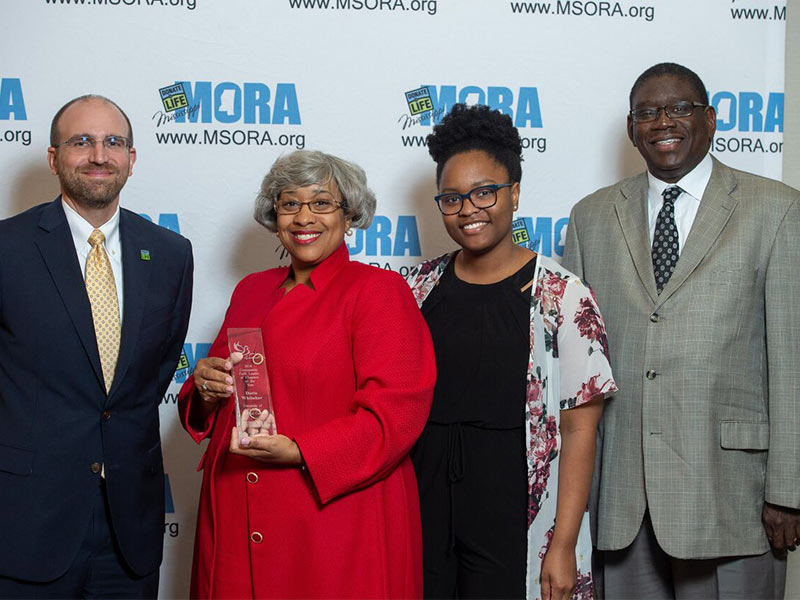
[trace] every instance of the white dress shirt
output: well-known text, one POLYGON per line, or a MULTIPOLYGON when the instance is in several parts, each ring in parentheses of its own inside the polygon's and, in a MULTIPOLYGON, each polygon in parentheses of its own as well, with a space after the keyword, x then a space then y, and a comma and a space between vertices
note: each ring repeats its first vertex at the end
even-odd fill
POLYGON ((648 171, 648 206, 650 239, 652 243, 658 215, 663 205, 663 192, 668 186, 677 185, 683 189, 683 193, 677 198, 674 204, 675 219, 678 232, 679 243, 678 254, 681 253, 697 213, 700 202, 711 176, 713 164, 710 153, 707 153, 703 160, 691 171, 675 183, 667 183, 658 179, 648 171))
MULTIPOLYGON (((122 322, 123 306, 123 289, 121 244, 119 230, 120 210, 118 206, 113 216, 99 228, 105 237, 104 247, 109 258, 115 281, 120 313, 120 322, 122 322)), ((62 199, 62 204, 73 239, 78 259, 82 272, 85 278, 86 263, 91 247, 88 240, 95 227, 88 222, 62 199)))

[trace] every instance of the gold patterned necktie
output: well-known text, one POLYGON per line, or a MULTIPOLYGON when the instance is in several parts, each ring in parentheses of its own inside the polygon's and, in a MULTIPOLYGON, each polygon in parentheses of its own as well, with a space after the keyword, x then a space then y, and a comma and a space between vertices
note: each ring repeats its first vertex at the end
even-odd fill
POLYGON ((97 344, 102 368, 106 391, 110 391, 118 359, 121 333, 118 299, 114 276, 108 256, 103 245, 106 236, 99 230, 95 228, 88 240, 91 247, 86 263, 85 283, 91 307, 97 344))

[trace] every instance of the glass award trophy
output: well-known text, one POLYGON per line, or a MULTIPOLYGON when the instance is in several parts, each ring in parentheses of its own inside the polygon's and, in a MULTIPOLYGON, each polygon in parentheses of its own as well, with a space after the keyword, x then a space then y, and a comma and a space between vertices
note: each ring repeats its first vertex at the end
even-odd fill
POLYGON ((233 367, 236 420, 240 443, 243 437, 252 437, 262 435, 273 435, 277 433, 271 397, 270 386, 266 367, 263 341, 260 328, 229 328, 227 332, 229 353, 238 352, 243 355, 243 359, 233 367))

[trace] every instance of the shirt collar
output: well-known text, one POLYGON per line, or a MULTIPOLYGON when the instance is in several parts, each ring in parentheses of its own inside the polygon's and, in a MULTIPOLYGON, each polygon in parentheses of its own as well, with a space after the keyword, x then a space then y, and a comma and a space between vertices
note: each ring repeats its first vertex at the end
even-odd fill
MULTIPOLYGON (((314 290, 318 290, 327 285, 339 271, 343 267, 349 262, 349 252, 344 241, 339 247, 312 270, 310 274, 310 280, 314 290)), ((285 277, 282 277, 279 286, 283 284, 292 273, 291 266, 285 268, 285 277)))
POLYGON ((713 165, 711 154, 707 153, 703 159, 696 167, 677 182, 672 184, 663 181, 657 178, 648 171, 647 173, 649 186, 652 191, 656 192, 656 197, 660 197, 665 189, 672 185, 678 185, 698 202, 700 202, 711 176, 713 165))
POLYGON ((320 289, 325 286, 349 261, 349 254, 344 240, 341 244, 333 253, 314 268, 310 275, 311 282, 315 289, 320 289))
MULTIPOLYGON (((61 202, 76 248, 82 248, 90 246, 88 240, 95 228, 61 198, 61 202)), ((108 221, 98 228, 104 234, 106 247, 118 243, 119 231, 120 209, 118 205, 115 212, 108 221)))

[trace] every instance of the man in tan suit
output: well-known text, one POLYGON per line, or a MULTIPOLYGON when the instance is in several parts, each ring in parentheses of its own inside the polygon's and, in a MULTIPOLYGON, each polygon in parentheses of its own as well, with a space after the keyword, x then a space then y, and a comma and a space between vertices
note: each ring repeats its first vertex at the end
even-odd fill
POLYGON ((648 171, 593 193, 573 207, 563 264, 593 286, 606 323, 613 369, 621 390, 607 402, 599 433, 596 508, 597 546, 601 552, 606 598, 783 598, 787 549, 794 549, 800 537, 800 236, 800 193, 780 183, 729 168, 708 154, 717 121, 701 79, 686 67, 666 62, 650 68, 639 77, 631 91, 627 134, 646 162, 648 171))

